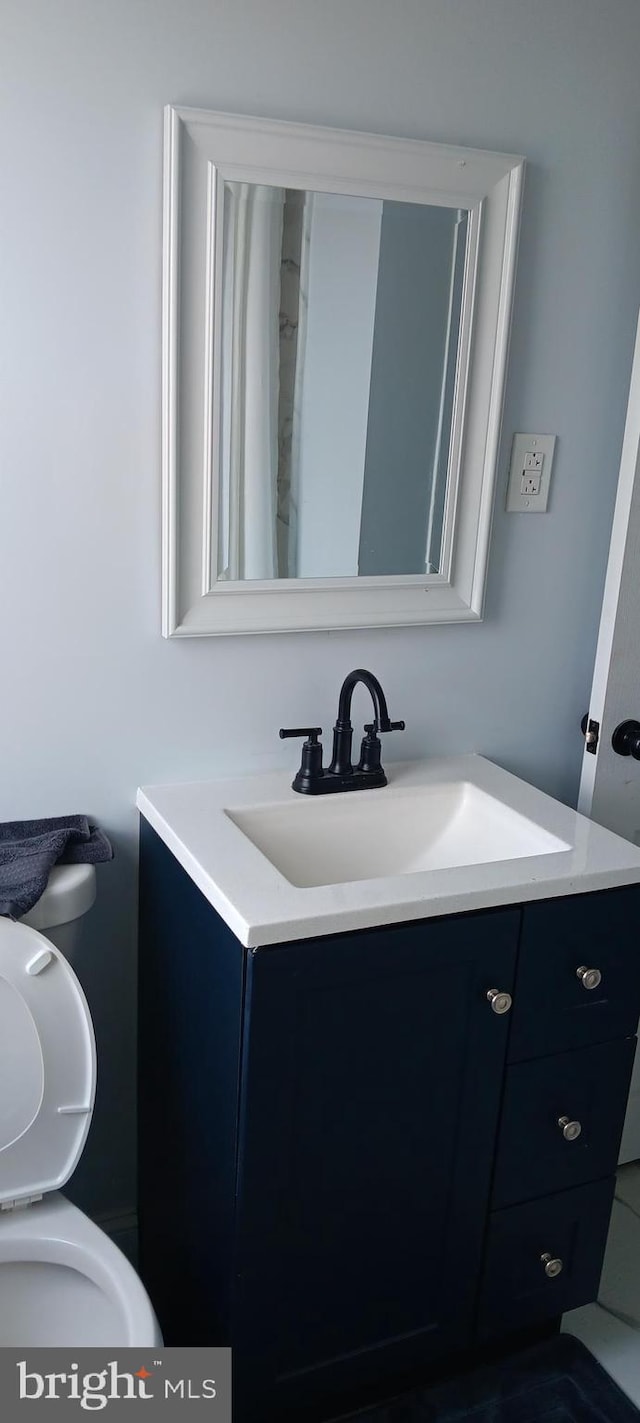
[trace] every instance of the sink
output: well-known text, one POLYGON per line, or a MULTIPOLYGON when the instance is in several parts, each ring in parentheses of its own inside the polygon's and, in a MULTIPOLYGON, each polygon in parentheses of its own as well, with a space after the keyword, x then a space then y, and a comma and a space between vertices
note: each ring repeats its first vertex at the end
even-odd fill
POLYGON ((640 850, 482 756, 469 754, 387 765, 387 787, 318 797, 299 795, 291 789, 291 770, 139 789, 137 802, 145 819, 238 940, 251 949, 414 921, 506 906, 640 882, 640 850))
POLYGON ((225 810, 225 814, 293 887, 305 888, 417 874, 430 871, 565 852, 572 846, 470 781, 463 780, 416 787, 347 793, 320 800, 314 797, 296 804, 291 802, 225 810))

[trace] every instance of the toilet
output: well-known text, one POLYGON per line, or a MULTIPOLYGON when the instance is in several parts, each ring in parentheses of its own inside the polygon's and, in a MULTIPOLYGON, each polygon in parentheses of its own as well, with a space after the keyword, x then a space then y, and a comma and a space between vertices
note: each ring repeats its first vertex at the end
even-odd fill
POLYGON ((46 890, 32 911, 19 923, 0 917, 0 1347, 156 1346, 163 1343, 153 1307, 136 1272, 114 1242, 60 1192, 79 1162, 91 1121, 96 1085, 96 1057, 93 1027, 84 993, 71 965, 79 918, 93 905, 96 891, 95 870, 91 864, 54 867, 46 890))

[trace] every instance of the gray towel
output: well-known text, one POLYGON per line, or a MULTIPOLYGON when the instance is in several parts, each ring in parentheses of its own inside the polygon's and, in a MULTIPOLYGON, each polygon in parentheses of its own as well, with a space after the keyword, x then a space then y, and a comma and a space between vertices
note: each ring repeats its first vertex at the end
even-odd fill
POLYGON ((18 920, 33 907, 44 891, 50 871, 55 864, 96 863, 113 859, 113 848, 103 832, 83 815, 73 815, 37 820, 0 822, 0 914, 18 920))

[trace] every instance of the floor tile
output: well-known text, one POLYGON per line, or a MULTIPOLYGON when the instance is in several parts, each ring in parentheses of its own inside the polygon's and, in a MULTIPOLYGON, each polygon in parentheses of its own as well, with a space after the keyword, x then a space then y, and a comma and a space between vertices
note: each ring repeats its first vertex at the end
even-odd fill
POLYGON ((619 1168, 617 1175, 617 1185, 616 1194, 623 1199, 640 1214, 640 1163, 635 1162, 619 1168))
POLYGON ((570 1333, 582 1341, 602 1366, 636 1406, 640 1407, 640 1336, 635 1330, 608 1315, 596 1303, 566 1314, 562 1326, 563 1332, 570 1333))
POLYGON ((625 1201, 614 1200, 605 1258, 598 1297, 602 1303, 628 1317, 628 1322, 640 1328, 640 1219, 625 1201))
POLYGON ((571 1312, 564 1316, 562 1329, 580 1339, 635 1404, 640 1408, 640 1164, 634 1163, 619 1170, 616 1195, 622 1199, 614 1201, 610 1228, 599 1294, 599 1302, 571 1312))

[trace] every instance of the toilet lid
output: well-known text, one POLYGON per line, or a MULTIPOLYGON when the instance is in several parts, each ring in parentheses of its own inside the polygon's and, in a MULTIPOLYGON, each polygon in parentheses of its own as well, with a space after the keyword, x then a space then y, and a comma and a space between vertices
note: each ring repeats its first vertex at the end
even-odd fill
POLYGON ((74 972, 58 950, 44 936, 28 926, 0 917, 0 1207, 60 1188, 71 1176, 82 1152, 90 1124, 95 1094, 96 1068, 95 1039, 87 1002, 74 972))

